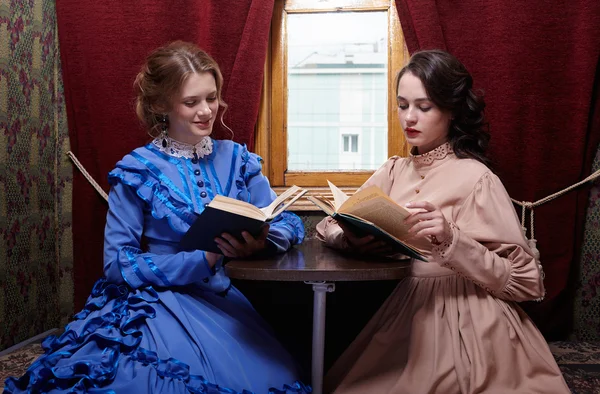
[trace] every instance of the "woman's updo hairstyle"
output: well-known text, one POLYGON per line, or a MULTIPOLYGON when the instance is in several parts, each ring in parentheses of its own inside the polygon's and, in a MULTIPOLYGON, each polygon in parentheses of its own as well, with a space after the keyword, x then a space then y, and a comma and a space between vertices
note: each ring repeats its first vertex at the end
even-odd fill
POLYGON ((491 163, 486 153, 490 138, 484 116, 485 103, 482 94, 477 94, 473 89, 473 80, 466 68, 457 58, 442 50, 423 50, 413 54, 405 67, 401 69, 396 78, 396 90, 401 77, 408 72, 420 79, 429 97, 439 109, 451 112, 452 116, 448 139, 457 157, 476 159, 489 167, 491 163))
POLYGON ((223 122, 223 117, 228 105, 223 101, 221 96, 223 83, 223 78, 219 67, 215 60, 204 51, 192 43, 180 41, 175 41, 164 46, 157 48, 150 53, 135 80, 134 85, 136 92, 136 114, 153 138, 159 135, 163 116, 171 110, 172 101, 187 78, 192 74, 199 74, 207 71, 215 77, 219 106, 223 108, 220 118, 221 124, 227 128, 223 122))

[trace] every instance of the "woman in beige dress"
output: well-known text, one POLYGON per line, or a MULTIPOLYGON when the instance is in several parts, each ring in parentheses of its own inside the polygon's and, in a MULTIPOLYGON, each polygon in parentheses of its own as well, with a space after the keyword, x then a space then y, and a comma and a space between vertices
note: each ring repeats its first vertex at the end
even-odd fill
MULTIPOLYGON (((362 187, 377 185, 395 201, 413 212, 406 222, 411 225, 412 243, 425 251, 428 263, 412 260, 411 275, 402 281, 363 330, 326 375, 325 387, 329 392, 366 394, 471 393, 501 394, 512 393, 570 393, 544 338, 516 302, 540 299, 544 296, 543 271, 526 242, 512 203, 500 180, 489 168, 485 150, 490 136, 484 130, 484 100, 472 91, 472 77, 457 59, 443 51, 423 51, 415 54, 399 74, 397 88, 398 114, 407 140, 413 147, 409 158, 391 157, 362 187)), ((383 253, 386 246, 370 237, 359 238, 327 217, 317 227, 319 237, 331 247, 366 253, 383 253)))

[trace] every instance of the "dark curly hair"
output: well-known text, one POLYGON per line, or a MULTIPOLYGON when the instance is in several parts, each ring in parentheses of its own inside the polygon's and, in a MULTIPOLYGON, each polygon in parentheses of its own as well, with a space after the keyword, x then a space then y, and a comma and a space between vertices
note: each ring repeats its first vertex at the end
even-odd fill
POLYGON ((488 130, 488 125, 484 118, 484 112, 485 104, 482 93, 477 93, 472 89, 473 81, 472 77, 463 64, 451 54, 441 50, 425 50, 414 53, 411 57, 408 64, 400 70, 396 78, 396 91, 401 77, 408 72, 420 79, 431 101, 442 110, 450 111, 452 118, 448 135, 448 140, 458 158, 471 158, 479 161, 491 168, 491 162, 486 153, 490 138, 488 130))

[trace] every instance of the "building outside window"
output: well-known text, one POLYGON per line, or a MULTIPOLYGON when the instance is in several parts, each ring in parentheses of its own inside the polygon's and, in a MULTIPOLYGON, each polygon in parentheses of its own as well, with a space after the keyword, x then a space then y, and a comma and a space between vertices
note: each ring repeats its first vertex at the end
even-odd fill
POLYGON ((292 14, 288 16, 288 115, 288 161, 287 170, 317 171, 338 170, 375 170, 387 159, 387 40, 387 12, 346 12, 337 14, 292 14), (359 150, 359 134, 361 146, 359 150))

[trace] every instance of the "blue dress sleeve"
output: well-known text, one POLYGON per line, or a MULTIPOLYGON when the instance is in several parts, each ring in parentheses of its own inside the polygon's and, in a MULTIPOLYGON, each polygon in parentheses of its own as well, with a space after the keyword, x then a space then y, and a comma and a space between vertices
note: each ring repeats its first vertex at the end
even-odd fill
POLYGON ((202 283, 203 279, 213 275, 203 251, 182 252, 162 255, 142 252, 141 246, 144 222, 144 207, 145 201, 138 196, 134 187, 116 181, 112 187, 109 196, 109 206, 105 231, 104 260, 104 274, 110 282, 118 284, 127 283, 130 287, 135 288, 151 285, 160 287, 181 286, 202 283))
MULTIPOLYGON (((243 163, 241 173, 249 195, 249 199, 251 203, 259 207, 263 207, 267 206, 276 198, 276 194, 271 188, 268 179, 261 173, 262 165, 262 159, 256 154, 245 151, 243 153, 243 163)), ((273 251, 279 253, 287 251, 290 247, 303 241, 305 232, 302 220, 296 215, 287 211, 282 213, 272 220, 270 224, 270 230, 267 238, 270 242, 270 246, 274 249, 273 251)))

